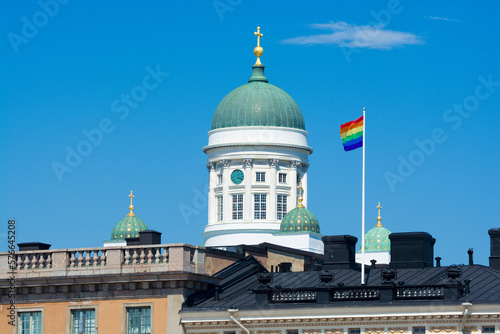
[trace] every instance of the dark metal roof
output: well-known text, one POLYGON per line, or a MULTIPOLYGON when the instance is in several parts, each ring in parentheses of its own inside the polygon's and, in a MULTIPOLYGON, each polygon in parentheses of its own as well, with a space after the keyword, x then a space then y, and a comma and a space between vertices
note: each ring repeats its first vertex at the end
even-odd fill
POLYGON ((372 303, 379 305, 383 303, 421 303, 450 302, 459 304, 466 301, 476 303, 500 302, 500 272, 481 265, 474 265, 455 267, 434 267, 401 269, 395 270, 396 276, 390 283, 381 276, 387 269, 367 269, 365 286, 360 285, 360 272, 352 269, 337 269, 329 271, 335 278, 327 285, 319 280, 321 271, 271 273, 272 280, 267 286, 258 280, 259 273, 268 272, 251 255, 244 260, 239 261, 213 276, 221 278, 217 299, 212 292, 202 298, 192 298, 190 304, 184 306, 183 310, 188 311, 212 310, 233 308, 248 309, 259 307, 291 308, 302 307, 307 303, 311 306, 361 306, 372 303), (328 291, 330 298, 326 305, 315 301, 322 289, 328 291), (256 295, 259 291, 268 297, 265 306, 256 304, 256 295), (389 301, 383 298, 377 298, 388 288, 393 298, 389 301), (458 270, 460 275, 456 280, 449 276, 449 271, 458 270), (450 291, 456 291, 456 297, 449 299, 450 291), (374 297, 366 297, 367 290, 372 292, 374 297), (359 297, 364 294, 365 298, 359 297))

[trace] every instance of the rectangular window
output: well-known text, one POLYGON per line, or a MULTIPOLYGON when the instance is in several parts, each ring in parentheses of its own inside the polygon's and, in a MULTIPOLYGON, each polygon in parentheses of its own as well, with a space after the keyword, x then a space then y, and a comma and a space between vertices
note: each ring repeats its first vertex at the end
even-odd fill
POLYGON ((288 330, 287 329, 286 334, 298 334, 298 329, 293 329, 295 330, 288 330))
POLYGON ((493 326, 483 326, 482 329, 482 333, 495 333, 495 327, 493 326))
POLYGON ((420 327, 413 327, 413 334, 425 334, 426 332, 426 328, 422 326, 418 326, 420 327))
POLYGON ((287 182, 286 179, 287 174, 285 173, 279 173, 279 183, 285 183, 287 182))
POLYGON ((37 312, 26 312, 18 313, 19 325, 19 334, 41 334, 41 311, 37 312))
POLYGON ((232 219, 234 220, 238 220, 243 219, 243 194, 235 194, 233 195, 232 214, 232 219))
POLYGON ((136 308, 127 308, 128 328, 128 334, 151 334, 151 309, 148 307, 138 307, 136 308))
POLYGON ((287 196, 285 195, 277 195, 277 219, 279 220, 283 219, 287 212, 287 196))
POLYGON ((360 332, 360 328, 350 328, 348 331, 349 334, 360 334, 361 330, 360 332))
POLYGON ((72 317, 72 334, 96 334, 95 327, 95 310, 91 309, 89 310, 75 310, 71 311, 72 317))
POLYGON ((266 194, 254 194, 254 219, 266 219, 266 194))
POLYGON ((223 197, 224 196, 221 195, 217 196, 217 221, 223 221, 223 197))
POLYGON ((223 175, 221 174, 217 174, 217 184, 219 185, 223 183, 223 175))
POLYGON ((265 182, 265 172, 256 172, 256 182, 265 182))

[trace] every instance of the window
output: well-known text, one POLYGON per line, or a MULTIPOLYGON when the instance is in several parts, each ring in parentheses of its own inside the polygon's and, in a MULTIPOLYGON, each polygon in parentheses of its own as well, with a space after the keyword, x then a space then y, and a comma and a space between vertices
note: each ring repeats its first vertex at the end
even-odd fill
POLYGON ((495 333, 495 326, 483 326, 482 329, 482 333, 495 333))
POLYGON ((243 194, 234 194, 233 196, 232 215, 232 219, 236 220, 243 219, 243 194))
POLYGON ((281 220, 282 219, 283 219, 287 212, 287 196, 285 195, 277 195, 277 219, 281 220))
POLYGON ((287 174, 285 173, 279 173, 279 183, 285 183, 287 182, 286 179, 287 174))
POLYGON ((18 313, 19 325, 19 334, 41 334, 41 311, 37 312, 26 312, 18 313))
POLYGON ((135 308, 127 308, 128 328, 127 334, 151 334, 151 311, 150 307, 137 307, 135 308))
POLYGON ((71 334, 96 334, 95 327, 95 310, 91 309, 86 310, 71 310, 72 318, 72 329, 71 334))
POLYGON ((288 330, 287 329, 286 334, 298 334, 298 329, 293 329, 295 330, 288 330))
POLYGON ((360 334, 361 330, 360 332, 360 328, 350 328, 348 331, 349 334, 360 334))
POLYGON ((221 174, 217 174, 217 184, 219 185, 223 183, 223 175, 221 174))
POLYGON ((223 221, 223 197, 224 196, 221 195, 217 196, 217 221, 223 221))
POLYGON ((426 333, 426 331, 425 327, 413 327, 413 334, 422 334, 426 333))
POLYGON ((266 194, 254 194, 254 219, 266 219, 266 194))
POLYGON ((256 172, 256 182, 265 182, 265 172, 256 172))

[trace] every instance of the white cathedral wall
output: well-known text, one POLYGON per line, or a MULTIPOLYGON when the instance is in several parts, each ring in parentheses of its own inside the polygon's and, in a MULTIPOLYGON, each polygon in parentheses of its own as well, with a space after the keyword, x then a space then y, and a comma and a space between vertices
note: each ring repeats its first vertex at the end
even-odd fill
MULTIPOLYGON (((364 264, 369 265, 371 265, 371 260, 374 259, 377 261, 376 264, 389 264, 390 262, 390 252, 365 252, 365 255, 364 264)), ((357 263, 361 263, 363 262, 361 258, 362 256, 361 252, 356 252, 356 261, 357 263)))

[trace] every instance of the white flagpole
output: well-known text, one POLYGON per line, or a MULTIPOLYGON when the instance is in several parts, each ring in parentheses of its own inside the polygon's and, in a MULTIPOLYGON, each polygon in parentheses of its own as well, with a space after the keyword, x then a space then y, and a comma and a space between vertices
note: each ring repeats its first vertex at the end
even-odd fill
POLYGON ((366 133, 366 123, 365 108, 363 108, 363 142, 362 146, 363 152, 362 165, 363 163, 362 170, 362 238, 361 242, 362 246, 361 263, 361 284, 364 285, 365 283, 365 153, 366 143, 365 139, 366 133))

